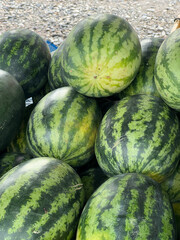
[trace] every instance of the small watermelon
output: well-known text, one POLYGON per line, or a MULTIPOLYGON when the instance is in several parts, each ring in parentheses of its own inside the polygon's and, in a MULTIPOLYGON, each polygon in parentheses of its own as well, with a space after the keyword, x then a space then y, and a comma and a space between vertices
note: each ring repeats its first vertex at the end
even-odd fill
POLYGON ((26 29, 14 29, 16 30, 11 30, 3 33, 0 37, 0 68, 8 72, 15 77, 15 78, 23 88, 26 98, 30 97, 37 94, 47 81, 48 79, 48 70, 49 64, 51 57, 50 51, 46 42, 36 33, 30 30, 26 29))
POLYGON ((111 176, 122 173, 134 172, 146 174, 158 182, 162 182, 172 174, 177 166, 180 158, 180 139, 179 122, 175 111, 168 107, 161 98, 149 95, 134 95, 123 98, 107 111, 102 120, 97 136, 95 146, 95 152, 97 160, 100 166, 107 175, 111 176))
POLYGON ((133 173, 128 173, 126 174, 121 174, 110 178, 98 188, 90 198, 86 204, 81 215, 78 227, 76 240, 118 240, 122 239, 133 240, 176 240, 175 223, 172 207, 167 194, 156 181, 147 176, 133 173))
POLYGON ((9 171, 0 179, 0 239, 16 240, 40 239, 47 240, 73 240, 76 230, 79 218, 84 202, 84 189, 80 178, 76 172, 67 164, 59 160, 51 158, 35 158, 20 164, 9 171))
POLYGON ((99 14, 90 16, 82 20, 75 26, 67 37, 63 45, 59 67, 60 79, 59 84, 61 85, 61 79, 77 90, 78 92, 91 97, 101 97, 110 96, 115 93, 119 92, 128 86, 134 79, 138 71, 141 61, 141 48, 139 39, 137 34, 130 24, 124 18, 110 14, 99 14))

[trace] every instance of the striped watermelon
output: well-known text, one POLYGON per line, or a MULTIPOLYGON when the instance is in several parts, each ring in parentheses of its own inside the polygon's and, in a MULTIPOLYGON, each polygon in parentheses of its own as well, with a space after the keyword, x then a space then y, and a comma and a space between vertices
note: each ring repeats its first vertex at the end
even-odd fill
MULTIPOLYGON (((130 84, 136 75, 141 62, 141 48, 139 39, 136 32, 126 20, 117 16, 110 14, 101 14, 88 17, 79 22, 72 30, 65 40, 62 50, 61 60, 59 60, 59 67, 61 76, 59 78, 70 85, 75 88, 78 92, 91 97, 98 97, 109 96, 122 90, 130 84)), ((61 80, 59 82, 61 87, 61 80)))
POLYGON ((12 75, 5 71, 0 69, 0 153, 4 151, 8 145, 16 135, 20 127, 23 117, 25 106, 25 100, 24 93, 21 87, 14 77, 12 75))
POLYGON ((64 44, 64 42, 63 42, 54 53, 52 57, 49 65, 48 74, 48 81, 51 89, 53 90, 57 88, 67 86, 69 85, 64 79, 62 76, 62 73, 63 69, 61 65, 62 56, 62 52, 64 44))
POLYGON ((146 174, 159 182, 163 181, 173 173, 180 159, 180 141, 179 122, 174 110, 170 109, 162 100, 161 98, 149 95, 135 95, 133 96, 125 97, 110 108, 103 118, 96 138, 95 151, 98 163, 103 170, 109 177, 121 173, 134 172, 146 174))
POLYGON ((161 184, 162 188, 168 193, 170 200, 172 204, 176 219, 177 230, 178 238, 176 239, 180 239, 180 163, 172 175, 162 183, 161 184))
POLYGON ((76 240, 118 240, 122 239, 133 240, 176 240, 173 212, 167 193, 163 190, 157 182, 150 178, 144 175, 132 173, 128 173, 126 174, 121 174, 110 178, 98 188, 90 198, 85 206, 81 215, 78 227, 76 240))
POLYGON ((71 87, 63 87, 52 91, 40 100, 32 112, 27 127, 26 137, 30 151, 34 156, 46 156, 60 159, 68 163, 75 168, 85 164, 93 157, 94 151, 94 146, 96 134, 101 120, 101 112, 97 104, 95 99, 89 98, 78 93, 71 87))
POLYGON ((85 201, 87 201, 93 193, 101 184, 105 182, 108 178, 103 172, 100 167, 95 167, 97 168, 90 168, 87 170, 79 174, 79 177, 80 175, 84 187, 85 193, 85 201))
POLYGON ((48 68, 51 57, 50 51, 46 43, 39 35, 32 31, 27 29, 17 29, 15 30, 11 30, 3 33, 0 37, 0 68, 12 74, 20 84, 24 91, 26 99, 27 98, 38 93, 43 86, 46 82, 48 78, 47 73, 48 75, 48 68))
POLYGON ((160 46, 164 40, 163 38, 146 38, 148 39, 144 39, 141 41, 142 55, 142 59, 140 67, 138 72, 135 78, 131 84, 123 91, 119 93, 116 97, 119 97, 119 99, 126 96, 138 94, 148 94, 156 96, 160 96, 159 93, 156 88, 154 80, 154 69, 155 61, 158 50, 160 46))
POLYGON ((22 162, 23 162, 32 158, 33 157, 28 154, 16 152, 12 152, 10 153, 4 153, 0 155, 0 178, 7 172, 14 167, 22 162))
POLYGON ((69 240, 73 239, 76 229, 80 212, 83 206, 84 200, 84 191, 80 177, 77 174, 69 165, 59 160, 50 158, 36 158, 20 164, 11 170, 1 178, 0 183, 0 238, 4 240, 30 240, 34 239, 43 240, 69 240))
POLYGON ((178 110, 176 111, 180 111, 180 86, 179 82, 180 76, 180 29, 177 29, 177 30, 170 34, 164 41, 158 51, 155 64, 155 82, 157 89, 161 96, 168 105, 172 108, 178 110))

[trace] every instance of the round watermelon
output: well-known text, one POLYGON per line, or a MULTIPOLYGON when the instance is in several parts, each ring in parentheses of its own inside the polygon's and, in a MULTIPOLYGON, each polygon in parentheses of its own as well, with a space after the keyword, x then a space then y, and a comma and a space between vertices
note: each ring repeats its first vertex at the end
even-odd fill
POLYGON ((16 135, 20 127, 23 117, 25 106, 25 100, 24 93, 21 86, 19 84, 16 80, 12 75, 5 71, 0 69, 0 152, 2 152, 8 145, 16 135))
MULTIPOLYGON (((61 60, 59 60, 59 71, 61 76, 58 78, 66 82, 78 91, 78 92, 91 97, 100 97, 109 96, 122 90, 128 86, 134 79, 138 71, 141 61, 141 48, 139 39, 136 32, 126 20, 118 16, 110 14, 99 14, 90 16, 82 20, 75 26, 67 37, 63 45, 61 56, 61 60)), ((61 80, 58 82, 61 86, 61 80)))
POLYGON ((37 94, 47 81, 48 77, 48 68, 51 57, 50 51, 45 41, 36 33, 30 30, 26 29, 17 29, 11 30, 3 33, 0 37, 0 68, 12 74, 22 87, 24 91, 26 99, 27 98, 37 94))
POLYGON ((177 30, 170 34, 164 41, 159 49, 156 57, 155 68, 155 83, 158 91, 160 95, 169 106, 174 109, 178 111, 180 111, 180 85, 179 81, 180 77, 180 29, 177 29, 177 30))
POLYGON ((54 53, 51 59, 48 70, 48 80, 50 88, 53 90, 57 88, 67 86, 69 85, 64 79, 62 75, 63 75, 62 73, 63 69, 61 65, 62 55, 63 48, 64 44, 64 42, 62 42, 60 46, 58 48, 54 53))
POLYGON ((59 160, 51 158, 35 158, 20 164, 9 171, 0 179, 0 233, 1 239, 16 240, 32 239, 55 240, 73 240, 76 230, 79 218, 84 202, 84 189, 80 178, 73 168, 72 168, 67 164, 59 160))
POLYGON ((68 163, 74 167, 79 167, 90 161, 94 154, 94 146, 96 134, 101 120, 101 112, 95 99, 89 98, 78 93, 71 87, 62 87, 52 91, 42 98, 33 110, 29 119, 26 133, 26 137, 29 148, 33 156, 45 156, 58 158, 68 163))
POLYGON ((149 95, 135 95, 123 98, 107 111, 102 120, 97 136, 95 146, 95 152, 97 160, 100 166, 107 175, 111 176, 122 173, 133 172, 142 173, 147 175, 159 182, 163 181, 171 175, 175 169, 180 159, 180 139, 179 122, 176 113, 165 104, 161 98, 149 95))
POLYGON ((142 94, 147 94, 156 96, 160 96, 158 90, 157 92, 156 86, 154 80, 154 67, 157 53, 159 48, 164 40, 163 38, 146 38, 148 39, 144 39, 141 41, 142 55, 142 59, 140 67, 138 72, 135 78, 131 84, 125 89, 121 92, 117 94, 116 93, 116 98, 122 99, 123 97, 131 95, 142 94))
POLYGON ((174 218, 172 207, 167 194, 156 181, 144 175, 132 173, 128 173, 126 174, 121 174, 110 178, 98 188, 90 198, 86 204, 81 215, 78 227, 76 240, 88 240, 92 239, 103 240, 118 240, 122 239, 145 240, 175 240, 176 238, 174 218))

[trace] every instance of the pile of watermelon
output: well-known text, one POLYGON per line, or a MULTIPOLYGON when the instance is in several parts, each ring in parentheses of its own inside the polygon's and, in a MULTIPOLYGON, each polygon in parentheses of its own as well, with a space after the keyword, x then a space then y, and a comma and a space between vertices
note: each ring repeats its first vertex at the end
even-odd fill
POLYGON ((57 50, 51 53, 47 44, 41 36, 27 29, 10 30, 0 35, 0 240, 119 240, 174 240, 180 238, 180 125, 179 119, 180 103, 180 29, 176 29, 166 39, 158 38, 145 39, 141 41, 132 26, 123 18, 110 14, 99 14, 82 19, 73 29, 57 50))

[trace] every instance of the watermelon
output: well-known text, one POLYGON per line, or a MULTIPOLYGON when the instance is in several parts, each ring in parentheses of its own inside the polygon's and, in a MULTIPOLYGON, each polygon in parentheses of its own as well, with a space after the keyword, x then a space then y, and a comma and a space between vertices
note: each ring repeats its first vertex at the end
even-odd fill
POLYGON ((122 174, 110 178, 98 188, 90 198, 86 204, 81 215, 78 227, 76 240, 88 240, 92 239, 101 240, 117 240, 121 239, 146 240, 176 240, 176 235, 173 211, 167 194, 156 181, 145 175, 133 173, 128 173, 122 174))
POLYGON ((126 96, 140 94, 148 94, 156 96, 160 96, 159 93, 156 88, 154 80, 154 68, 156 56, 159 48, 164 40, 163 38, 146 38, 148 39, 144 39, 141 41, 142 55, 142 59, 140 67, 138 72, 135 78, 131 84, 125 89, 121 92, 116 95, 119 99, 120 99, 126 96))
POLYGON ((61 43, 61 44, 55 52, 54 52, 49 65, 48 72, 48 80, 50 88, 53 90, 60 87, 69 86, 69 85, 62 76, 61 71, 62 73, 63 69, 61 65, 62 56, 62 52, 64 44, 64 42, 61 43))
POLYGON ((25 109, 24 116, 19 129, 18 133, 16 135, 7 147, 7 152, 15 152, 28 153, 28 154, 30 153, 26 139, 26 129, 29 118, 31 113, 34 108, 35 104, 29 104, 25 109))
POLYGON ((87 170, 79 174, 79 177, 80 175, 84 187, 85 193, 85 201, 87 201, 93 193, 101 184, 105 182, 108 178, 103 172, 100 167, 95 167, 97 168, 90 168, 87 170))
POLYGON ((154 75, 155 73, 155 83, 158 91, 160 95, 167 104, 172 108, 178 111, 180 111, 180 82, 179 84, 180 75, 180 29, 177 29, 177 30, 170 34, 164 41, 159 49, 156 57, 154 75))
POLYGON ((20 127, 23 117, 25 106, 25 100, 24 93, 21 86, 19 84, 16 80, 12 75, 5 71, 0 69, 0 151, 1 153, 5 149, 15 136, 17 133, 20 127))
POLYGON ((73 168, 72 168, 67 164, 59 160, 51 158, 34 158, 18 165, 6 173, 0 180, 0 233, 1 239, 16 240, 32 239, 55 240, 69 240, 73 239, 76 230, 79 217, 84 201, 84 189, 80 178, 73 168))
POLYGON ((53 90, 41 99, 32 112, 27 125, 26 137, 29 148, 32 155, 37 157, 44 156, 57 158, 62 160, 74 167, 79 167, 90 161, 94 154, 94 146, 96 134, 101 120, 101 112, 95 99, 89 98, 78 93, 73 88, 68 86, 69 87, 64 87, 53 90))
POLYGON ((24 91, 26 98, 36 95, 43 86, 47 81, 48 77, 48 68, 51 57, 50 51, 45 41, 36 33, 30 30, 26 29, 14 29, 16 30, 11 30, 3 33, 0 37, 0 68, 12 74, 22 87, 24 91))
POLYGON ((178 164, 180 157, 180 141, 179 122, 175 111, 168 107, 161 98, 149 95, 135 95, 131 96, 127 96, 118 102, 106 112, 102 120, 97 136, 95 146, 95 153, 99 165, 108 176, 112 176, 117 174, 131 172, 142 173, 148 175, 158 182, 162 182, 172 174, 178 164))
POLYGON ((42 98, 48 93, 52 90, 51 89, 49 83, 50 82, 46 82, 45 86, 43 87, 37 95, 32 97, 33 104, 37 104, 40 100, 42 98))
POLYGON ((23 162, 32 158, 33 157, 28 154, 16 152, 12 152, 10 153, 4 153, 0 155, 0 177, 1 177, 7 172, 14 167, 22 162, 23 162))
POLYGON ((99 14, 90 16, 80 21, 71 31, 64 42, 61 55, 59 62, 59 84, 61 87, 61 81, 66 82, 80 93, 92 97, 101 97, 110 96, 115 93, 119 92, 128 86, 132 82, 138 71, 141 61, 141 48, 139 39, 137 34, 130 24, 124 18, 110 14, 99 14))
POLYGON ((173 207, 174 213, 175 214, 177 227, 178 239, 180 239, 180 163, 172 175, 162 183, 161 184, 162 187, 168 194, 173 207))

